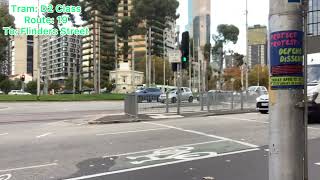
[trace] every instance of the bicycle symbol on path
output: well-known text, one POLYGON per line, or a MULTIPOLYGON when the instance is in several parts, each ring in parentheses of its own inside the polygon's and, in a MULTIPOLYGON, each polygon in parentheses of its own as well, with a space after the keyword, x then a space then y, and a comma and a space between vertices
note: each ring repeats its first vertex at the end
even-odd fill
POLYGON ((137 165, 143 164, 149 162, 158 161, 169 160, 183 160, 190 161, 195 160, 200 158, 202 159, 214 157, 218 155, 216 152, 191 152, 196 148, 192 147, 172 147, 174 148, 170 148, 158 150, 155 151, 150 154, 139 156, 133 156, 125 157, 130 160, 135 160, 129 163, 137 165))
POLYGON ((5 175, 0 175, 0 180, 8 180, 13 176, 10 174, 3 174, 5 175))

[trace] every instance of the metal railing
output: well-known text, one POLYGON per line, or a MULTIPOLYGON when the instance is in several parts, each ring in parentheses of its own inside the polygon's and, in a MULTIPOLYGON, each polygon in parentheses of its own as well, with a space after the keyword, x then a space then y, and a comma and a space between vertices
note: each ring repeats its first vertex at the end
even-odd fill
POLYGON ((249 110, 256 110, 256 98, 261 95, 239 92, 227 92, 217 91, 215 92, 210 92, 200 93, 192 98, 188 97, 181 98, 181 102, 171 96, 169 99, 169 94, 167 93, 161 97, 153 95, 147 95, 139 96, 136 94, 130 94, 126 96, 125 103, 125 113, 131 116, 138 117, 138 115, 147 114, 162 114, 169 113, 178 114, 180 111, 180 114, 192 113, 207 112, 228 111, 249 110), (181 109, 178 112, 178 106, 181 109))

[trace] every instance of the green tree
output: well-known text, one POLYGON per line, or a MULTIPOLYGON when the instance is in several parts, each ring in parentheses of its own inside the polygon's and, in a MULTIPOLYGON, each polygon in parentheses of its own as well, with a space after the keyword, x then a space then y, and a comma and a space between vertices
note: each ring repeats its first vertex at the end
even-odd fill
POLYGON ((59 83, 55 81, 52 81, 49 85, 49 90, 50 90, 54 89, 56 93, 58 91, 59 91, 61 87, 59 83))
POLYGON ((235 61, 235 65, 238 67, 242 66, 244 63, 244 55, 238 53, 234 53, 233 56, 235 61))
POLYGON ((7 7, 3 6, 0 5, 0 62, 4 60, 7 53, 6 52, 6 48, 8 44, 9 40, 9 36, 5 36, 4 33, 3 27, 14 27, 14 17, 10 15, 7 7))
POLYGON ((249 86, 255 86, 259 84, 260 86, 264 86, 268 88, 269 86, 269 71, 267 66, 256 65, 250 70, 249 75, 249 86))
POLYGON ((6 79, 0 82, 0 89, 7 94, 8 93, 12 90, 15 89, 15 85, 14 82, 8 79, 6 79))
POLYGON ((35 81, 29 81, 31 82, 27 83, 26 87, 26 91, 32 94, 36 94, 37 92, 37 82, 35 81))
POLYGON ((214 39, 215 44, 212 51, 213 56, 218 56, 220 61, 219 70, 220 88, 222 87, 222 81, 221 81, 223 70, 223 66, 224 62, 223 58, 225 54, 224 46, 231 42, 234 44, 236 44, 238 40, 238 37, 240 32, 238 28, 239 27, 237 27, 233 25, 222 24, 218 26, 217 29, 218 34, 213 36, 213 41, 214 39))

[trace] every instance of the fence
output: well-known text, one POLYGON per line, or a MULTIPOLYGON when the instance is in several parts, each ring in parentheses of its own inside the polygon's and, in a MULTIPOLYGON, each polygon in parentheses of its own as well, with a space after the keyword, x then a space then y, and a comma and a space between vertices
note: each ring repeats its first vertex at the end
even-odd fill
POLYGON ((184 94, 177 94, 177 96, 171 96, 167 93, 160 96, 157 95, 139 96, 135 94, 130 94, 126 97, 125 102, 125 113, 129 115, 137 117, 138 115, 145 114, 158 114, 171 113, 178 114, 195 113, 225 111, 248 110, 255 110, 256 106, 256 98, 261 95, 253 93, 254 94, 239 92, 221 92, 217 91, 215 92, 211 92, 201 93, 195 96, 189 97, 184 97, 184 94))

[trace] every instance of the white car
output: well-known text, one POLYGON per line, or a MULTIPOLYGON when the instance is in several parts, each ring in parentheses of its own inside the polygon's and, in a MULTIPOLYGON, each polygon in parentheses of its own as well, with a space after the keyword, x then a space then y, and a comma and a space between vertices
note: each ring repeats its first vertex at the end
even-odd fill
MULTIPOLYGON (((181 101, 189 101, 187 102, 192 103, 194 98, 193 99, 193 94, 190 88, 185 87, 181 87, 181 101)), ((174 89, 169 90, 168 94, 168 98, 169 102, 174 103, 176 103, 178 99, 177 89, 176 88, 174 89)), ((160 95, 159 100, 161 103, 165 103, 166 101, 166 93, 164 93, 160 95)))
POLYGON ((268 89, 266 87, 262 86, 252 86, 248 88, 246 92, 250 95, 260 95, 258 96, 268 94, 268 89))
POLYGON ((263 94, 265 95, 262 95, 256 99, 257 103, 256 107, 258 108, 256 108, 260 113, 264 114, 267 114, 269 110, 269 95, 267 94, 263 94))
POLYGON ((32 94, 21 90, 12 90, 7 94, 10 95, 30 95, 32 94))
POLYGON ((4 92, 0 90, 0 95, 6 94, 4 92))

